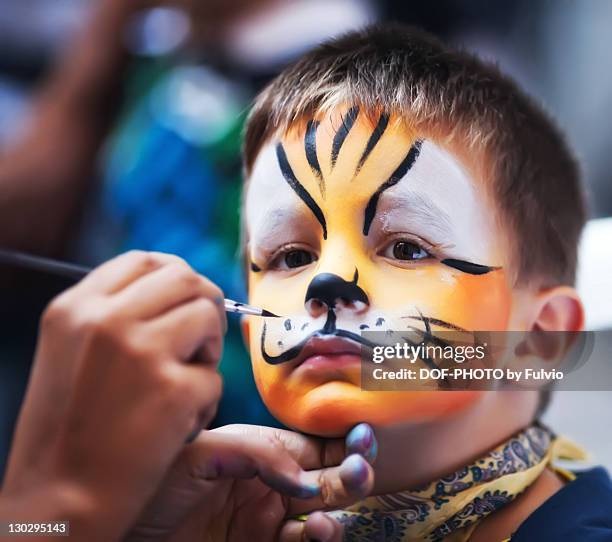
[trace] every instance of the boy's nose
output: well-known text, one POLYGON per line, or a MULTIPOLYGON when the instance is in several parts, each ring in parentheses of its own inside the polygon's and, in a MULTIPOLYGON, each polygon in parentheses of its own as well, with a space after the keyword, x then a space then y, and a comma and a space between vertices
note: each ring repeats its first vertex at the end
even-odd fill
POLYGON ((305 298, 305 305, 306 309, 311 316, 316 317, 332 309, 336 310, 341 309, 345 309, 360 313, 366 310, 369 306, 369 300, 367 295, 364 290, 357 285, 357 272, 353 281, 347 281, 337 275, 330 273, 320 273, 314 277, 308 287, 305 298))

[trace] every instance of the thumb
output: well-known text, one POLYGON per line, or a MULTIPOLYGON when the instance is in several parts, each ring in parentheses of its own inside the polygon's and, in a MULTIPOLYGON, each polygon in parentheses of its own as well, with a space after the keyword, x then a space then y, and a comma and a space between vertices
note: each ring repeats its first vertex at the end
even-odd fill
POLYGON ((343 536, 343 525, 338 521, 322 512, 314 512, 307 517, 305 521, 295 520, 290 520, 285 523, 279 534, 279 542, 307 542, 311 541, 326 542, 342 542, 343 536))

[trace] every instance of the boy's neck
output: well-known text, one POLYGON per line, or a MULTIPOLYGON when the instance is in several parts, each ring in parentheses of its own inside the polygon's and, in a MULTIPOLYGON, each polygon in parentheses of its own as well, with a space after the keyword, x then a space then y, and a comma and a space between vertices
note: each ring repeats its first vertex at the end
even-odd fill
POLYGON ((537 392, 523 391, 486 392, 477 403, 445 419, 415 425, 384 428, 375 428, 380 450, 375 466, 376 480, 373 494, 383 494, 413 489, 465 466, 530 424, 537 405, 537 392))

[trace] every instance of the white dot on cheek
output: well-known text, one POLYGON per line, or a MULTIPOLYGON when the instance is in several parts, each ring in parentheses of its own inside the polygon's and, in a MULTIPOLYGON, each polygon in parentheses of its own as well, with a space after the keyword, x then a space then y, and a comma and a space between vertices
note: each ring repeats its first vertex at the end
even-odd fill
POLYGON ((366 309, 367 305, 364 302, 360 301, 354 301, 353 303, 354 309, 358 312, 362 312, 366 309))

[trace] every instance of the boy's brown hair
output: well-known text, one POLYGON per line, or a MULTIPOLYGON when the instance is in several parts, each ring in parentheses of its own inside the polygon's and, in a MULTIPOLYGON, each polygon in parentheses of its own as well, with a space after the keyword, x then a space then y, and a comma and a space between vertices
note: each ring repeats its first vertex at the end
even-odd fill
POLYGON ((416 128, 444 127, 446 141, 460 143, 469 153, 478 153, 488 165, 488 174, 492 179, 491 190, 510 238, 516 282, 536 282, 541 286, 574 283, 579 238, 586 219, 586 213, 578 166, 562 135, 548 116, 507 77, 501 74, 497 68, 468 53, 451 49, 432 36, 416 29, 395 24, 372 26, 324 43, 308 53, 273 80, 257 98, 247 122, 244 147, 245 172, 247 177, 263 144, 276 134, 281 133, 298 120, 346 103, 358 105, 362 111, 398 113, 416 128))

